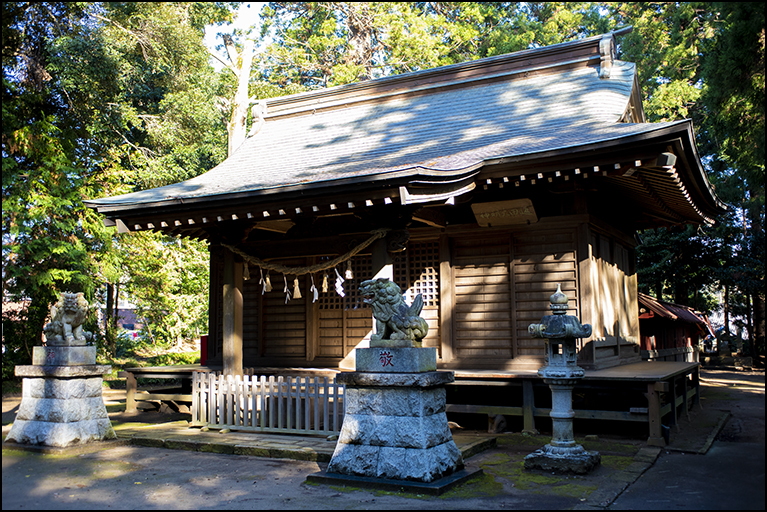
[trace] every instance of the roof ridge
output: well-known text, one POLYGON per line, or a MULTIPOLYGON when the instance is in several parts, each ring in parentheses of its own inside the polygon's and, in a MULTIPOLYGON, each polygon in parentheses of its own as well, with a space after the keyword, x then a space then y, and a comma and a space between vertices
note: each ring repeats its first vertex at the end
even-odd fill
POLYGON ((610 65, 615 55, 615 36, 630 32, 634 27, 628 26, 606 33, 547 46, 522 50, 438 67, 294 94, 263 99, 259 102, 266 107, 266 118, 293 114, 355 102, 365 101, 444 87, 453 87, 515 74, 526 74, 595 61, 604 64, 605 57, 609 57, 610 65), (550 60, 559 53, 577 57, 563 60, 550 60), (603 47, 603 41, 610 43, 603 47))

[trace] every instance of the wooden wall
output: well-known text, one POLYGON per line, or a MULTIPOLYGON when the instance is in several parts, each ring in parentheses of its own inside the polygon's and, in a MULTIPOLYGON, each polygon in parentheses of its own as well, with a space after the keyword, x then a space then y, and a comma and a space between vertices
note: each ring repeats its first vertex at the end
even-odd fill
MULTIPOLYGON (((409 304, 419 292, 424 298, 423 316, 430 326, 423 346, 437 347, 441 368, 537 369, 543 362, 543 340, 530 337, 527 326, 550 314, 549 299, 559 284, 570 300, 568 313, 593 326, 595 335, 580 347, 579 364, 587 368, 600 368, 639 360, 639 330, 632 241, 585 216, 544 219, 533 225, 440 232, 435 229, 415 230, 406 250, 393 256, 394 280, 402 287, 409 304)), ((273 291, 262 295, 258 269, 250 269, 251 278, 243 286, 245 315, 243 329, 244 363, 248 366, 293 366, 336 367, 358 346, 367 346, 373 329, 372 311, 362 303, 358 294, 359 283, 372 277, 372 255, 360 254, 352 259, 354 278, 345 282, 346 297, 339 297, 334 290, 335 271, 327 271, 329 291, 312 303, 310 275, 299 278, 303 297, 285 302, 283 274, 270 274, 273 291)), ((220 320, 215 338, 209 345, 209 358, 214 365, 220 357, 220 320)), ((305 266, 318 262, 316 257, 280 260, 286 266, 305 266)), ((211 284, 220 283, 222 257, 211 263, 211 284)), ((220 302, 210 296, 218 318, 222 316, 220 302)), ((315 285, 320 289, 324 272, 314 275, 315 285)), ((289 290, 293 291, 293 276, 288 276, 289 290)))
POLYGON ((580 279, 584 301, 582 322, 592 324, 594 334, 579 354, 579 364, 585 368, 597 369, 640 361, 639 344, 639 328, 637 286, 635 267, 634 240, 600 223, 580 227, 580 243, 582 256, 579 260, 580 279))
MULTIPOLYGON (((328 276, 328 292, 319 294, 317 313, 319 320, 319 326, 317 334, 317 357, 341 359, 345 357, 360 343, 369 342, 373 326, 372 314, 371 309, 362 303, 358 289, 360 284, 365 280, 372 278, 372 258, 368 253, 357 257, 352 260, 352 273, 353 279, 345 282, 345 297, 341 297, 334 291, 335 271, 330 271, 322 274, 328 276)), ((322 278, 315 277, 317 287, 321 290, 322 278)), ((345 276, 346 265, 338 271, 345 276)))
POLYGON ((527 330, 530 323, 539 323, 544 315, 550 314, 549 299, 559 284, 570 299, 570 313, 578 317, 578 298, 575 230, 571 227, 553 227, 547 230, 489 231, 479 236, 452 237, 452 266, 455 294, 453 350, 453 361, 444 361, 452 367, 487 367, 513 369, 537 369, 543 361, 543 340, 531 338, 527 330))

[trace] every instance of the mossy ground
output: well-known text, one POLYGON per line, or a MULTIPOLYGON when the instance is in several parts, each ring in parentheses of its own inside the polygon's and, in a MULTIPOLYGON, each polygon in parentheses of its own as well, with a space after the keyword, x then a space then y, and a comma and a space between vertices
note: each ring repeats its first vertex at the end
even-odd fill
MULTIPOLYGON (((621 471, 632 463, 642 443, 628 443, 605 439, 590 441, 575 439, 587 449, 598 451, 602 456, 602 466, 588 475, 559 475, 524 469, 524 457, 532 451, 549 442, 551 438, 543 435, 504 434, 497 437, 497 447, 471 458, 483 470, 483 474, 442 494, 439 499, 461 499, 491 497, 514 492, 514 490, 539 494, 551 494, 583 501, 598 488, 603 479, 613 471, 621 471)), ((377 496, 395 495, 401 497, 415 499, 435 499, 431 496, 414 493, 376 490, 372 492, 377 496)), ((335 491, 342 492, 366 491, 365 489, 349 486, 331 486, 335 491)))

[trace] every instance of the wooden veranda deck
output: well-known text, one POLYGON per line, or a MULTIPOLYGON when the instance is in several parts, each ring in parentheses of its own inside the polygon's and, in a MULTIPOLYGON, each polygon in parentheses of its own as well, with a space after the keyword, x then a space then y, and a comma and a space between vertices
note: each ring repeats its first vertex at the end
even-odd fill
MULTIPOLYGON (((656 361, 644 361, 605 369, 588 371, 577 389, 624 390, 643 394, 646 399, 644 406, 629 406, 620 411, 597 407, 574 409, 576 419, 624 421, 648 423, 648 444, 665 447, 662 422, 665 418, 669 426, 678 426, 679 415, 687 414, 691 406, 699 403, 699 363, 656 361)), ((521 387, 521 400, 515 399, 501 405, 469 403, 450 403, 449 397, 446 411, 450 413, 497 414, 523 417, 524 430, 535 431, 535 418, 549 418, 550 408, 536 406, 534 389, 545 385, 535 371, 469 370, 455 370, 455 390, 465 386, 484 387, 521 387)), ((209 372, 220 372, 223 368, 195 364, 161 367, 127 368, 117 375, 126 378, 126 412, 136 411, 136 401, 165 400, 192 402, 192 375, 194 371, 209 372), (138 393, 138 380, 143 378, 160 379, 181 379, 182 385, 178 389, 138 393)), ((247 368, 247 375, 320 376, 332 377, 341 372, 336 369, 322 368, 247 368)))

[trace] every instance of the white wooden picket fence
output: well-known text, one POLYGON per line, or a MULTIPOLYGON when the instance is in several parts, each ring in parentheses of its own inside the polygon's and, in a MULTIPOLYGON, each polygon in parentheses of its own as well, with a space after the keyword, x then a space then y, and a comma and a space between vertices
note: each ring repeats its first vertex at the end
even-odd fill
POLYGON ((210 372, 193 372, 192 388, 192 425, 243 431, 310 434, 332 434, 340 431, 344 414, 344 385, 336 383, 335 378, 322 377, 264 376, 247 375, 233 377, 210 372))

